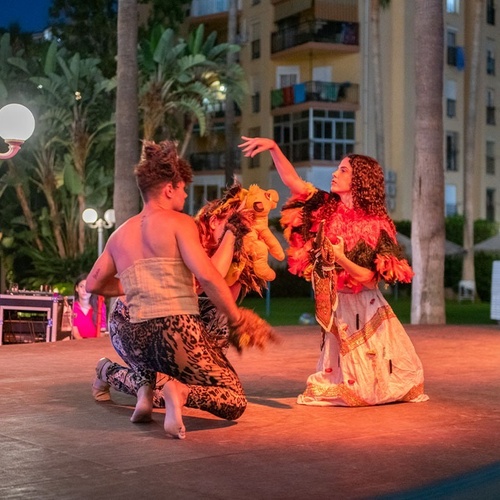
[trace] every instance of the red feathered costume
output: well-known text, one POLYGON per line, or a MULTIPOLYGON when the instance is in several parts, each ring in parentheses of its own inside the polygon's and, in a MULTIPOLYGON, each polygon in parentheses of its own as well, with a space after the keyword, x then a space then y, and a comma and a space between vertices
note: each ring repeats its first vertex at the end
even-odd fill
POLYGON ((283 208, 281 221, 286 239, 289 243, 288 260, 290 272, 313 282, 316 301, 316 316, 323 330, 322 349, 316 372, 308 378, 306 390, 298 397, 298 403, 308 405, 359 406, 374 405, 400 401, 420 402, 428 399, 424 393, 422 365, 406 332, 378 288, 370 289, 363 286, 330 259, 328 248, 340 236, 344 239, 345 256, 357 264, 374 272, 376 281, 390 283, 411 281, 413 273, 396 240, 394 224, 387 215, 368 215, 360 209, 348 208, 333 194, 318 190, 309 184, 309 191, 303 196, 292 196, 283 208))

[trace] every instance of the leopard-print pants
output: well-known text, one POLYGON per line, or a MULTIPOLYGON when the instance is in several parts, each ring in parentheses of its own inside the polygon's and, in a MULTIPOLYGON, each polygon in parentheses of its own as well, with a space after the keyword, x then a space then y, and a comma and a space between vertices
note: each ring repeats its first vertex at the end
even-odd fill
POLYGON ((110 326, 110 337, 115 350, 131 368, 122 388, 123 392, 134 394, 144 383, 155 387, 157 371, 170 376, 187 385, 190 390, 186 406, 207 411, 219 417, 231 420, 239 418, 245 410, 247 403, 239 378, 231 365, 214 339, 207 334, 200 315, 177 315, 154 319, 138 323, 129 322, 127 306, 118 300, 111 315, 110 326))

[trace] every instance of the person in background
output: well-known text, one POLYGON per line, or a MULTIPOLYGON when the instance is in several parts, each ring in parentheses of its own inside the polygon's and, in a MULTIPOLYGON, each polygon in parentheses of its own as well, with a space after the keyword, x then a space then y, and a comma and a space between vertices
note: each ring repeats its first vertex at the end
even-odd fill
POLYGON ((379 289, 379 283, 411 282, 413 273, 397 242, 395 226, 386 211, 384 173, 377 161, 368 156, 353 154, 346 156, 333 173, 329 192, 323 191, 302 179, 273 139, 241 137, 244 141, 240 146, 246 156, 252 157, 265 151, 269 151, 282 181, 291 190, 291 197, 283 207, 281 223, 290 246, 287 252, 289 271, 312 281, 315 296, 316 316, 322 330, 321 354, 317 366, 317 372, 309 376, 304 393, 298 396, 298 404, 324 406, 366 406, 397 402, 422 402, 428 399, 424 391, 424 376, 421 362, 409 337, 379 289))
POLYGON ((106 307, 104 301, 104 297, 87 292, 86 287, 88 273, 79 275, 75 282, 74 289, 75 298, 73 305, 73 313, 72 336, 75 339, 81 339, 99 337, 107 330, 106 307))

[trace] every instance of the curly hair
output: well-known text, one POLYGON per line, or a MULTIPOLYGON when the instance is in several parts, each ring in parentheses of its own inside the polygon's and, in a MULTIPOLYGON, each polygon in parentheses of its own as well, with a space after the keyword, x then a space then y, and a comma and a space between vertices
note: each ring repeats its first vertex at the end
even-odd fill
MULTIPOLYGON (((385 187, 383 170, 376 160, 368 156, 356 154, 351 154, 346 157, 350 162, 352 169, 351 189, 353 200, 353 208, 363 211, 366 215, 382 217, 388 220, 395 232, 395 226, 387 211, 385 201, 385 187)), ((318 190, 306 204, 297 200, 286 203, 282 209, 303 207, 304 211, 303 237, 306 238, 315 219, 329 219, 333 213, 337 211, 340 200, 339 194, 318 190)))
POLYGON ((376 160, 368 156, 356 154, 351 154, 346 157, 349 159, 352 169, 352 177, 351 186, 354 208, 363 210, 366 214, 383 216, 387 214, 385 202, 385 191, 384 174, 382 168, 376 160))
POLYGON ((218 248, 220 241, 216 241, 212 230, 210 226, 210 221, 213 216, 220 220, 224 220, 228 221, 235 213, 240 203, 238 195, 242 188, 239 183, 235 183, 230 189, 228 189, 223 197, 206 203, 198 212, 194 218, 198 228, 200 240, 208 255, 211 256, 218 248))
POLYGON ((166 140, 159 143, 152 141, 144 141, 140 160, 134 170, 138 187, 145 201, 152 195, 154 195, 168 183, 171 183, 175 189, 179 183, 183 181, 186 185, 193 181, 193 173, 191 167, 187 161, 179 157, 177 152, 176 145, 173 141, 166 140))

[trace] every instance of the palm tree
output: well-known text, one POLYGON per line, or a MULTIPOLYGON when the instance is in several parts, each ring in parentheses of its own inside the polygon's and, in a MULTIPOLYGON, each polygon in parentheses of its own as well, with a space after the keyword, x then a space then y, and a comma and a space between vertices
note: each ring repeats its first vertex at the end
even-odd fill
MULTIPOLYGON (((45 76, 31 78, 48 100, 48 105, 58 109, 58 113, 53 113, 51 119, 59 120, 61 126, 61 134, 56 140, 65 147, 67 153, 64 157, 66 176, 76 177, 78 184, 74 193, 77 197, 80 216, 86 208, 86 196, 85 187, 87 183, 87 177, 86 170, 92 154, 92 149, 96 147, 100 133, 111 125, 109 114, 109 106, 106 106, 107 93, 113 89, 113 83, 104 77, 98 68, 99 60, 92 58, 82 59, 78 53, 67 59, 65 50, 56 52, 55 59, 51 57, 55 46, 55 41, 49 50, 45 64, 45 76)), ((77 248, 79 254, 83 254, 85 249, 85 223, 80 217, 78 221, 77 248)))
POLYGON ((139 158, 139 133, 137 45, 138 17, 137 0, 118 0, 117 58, 117 86, 116 109, 116 138, 115 142, 114 195, 113 205, 115 210, 116 224, 119 225, 132 216, 139 212, 140 204, 140 198, 132 168, 139 158))
POLYGON ((157 26, 152 31, 150 38, 142 43, 140 49, 140 65, 143 82, 141 86, 140 101, 140 108, 142 112, 144 139, 153 140, 158 132, 174 138, 178 132, 175 127, 179 125, 176 119, 179 115, 183 118, 185 114, 193 114, 199 123, 202 134, 206 126, 206 118, 202 100, 211 98, 211 90, 205 85, 196 79, 196 69, 204 68, 205 58, 200 55, 193 56, 187 53, 187 45, 185 41, 176 39, 174 31, 157 26), (169 124, 166 128, 166 119, 168 115, 169 124))
POLYGON ((383 94, 381 74, 380 47, 380 9, 388 8, 391 0, 371 0, 370 4, 371 48, 371 55, 373 66, 374 101, 375 121, 375 145, 376 157, 379 163, 385 168, 385 142, 384 127, 383 104, 383 94))
POLYGON ((226 67, 226 53, 239 50, 238 46, 225 43, 217 44, 215 31, 204 40, 204 26, 200 25, 189 36, 187 41, 177 39, 173 30, 156 27, 152 32, 150 38, 141 44, 140 55, 140 63, 143 80, 140 96, 140 108, 142 112, 144 132, 144 138, 152 139, 158 134, 182 141, 179 151, 182 156, 185 152, 195 123, 199 124, 201 136, 205 133, 210 106, 219 98, 221 84, 225 85, 240 102, 244 92, 243 73, 240 66, 226 67))
MULTIPOLYGON (((234 154, 234 126, 235 112, 233 99, 231 94, 227 93, 226 97, 225 118, 225 131, 226 135, 225 140, 226 147, 225 158, 225 184, 227 188, 233 184, 235 155, 234 154)), ((229 0, 228 25, 228 43, 232 44, 236 44, 237 26, 237 0, 229 0)), ((230 67, 236 63, 235 53, 228 51, 227 58, 227 66, 230 67)))
POLYGON ((444 251, 445 247, 444 202, 443 137, 442 97, 443 81, 443 0, 415 0, 415 60, 416 94, 415 154, 412 225, 411 235, 412 245, 412 262, 415 273, 412 285, 412 299, 411 322, 415 324, 445 324, 444 281, 444 251))
POLYGON ((464 221, 463 246, 465 251, 463 260, 462 279, 475 282, 474 253, 474 208, 473 204, 474 174, 476 169, 475 138, 475 133, 477 121, 478 88, 478 78, 481 49, 481 45, 485 0, 474 0, 474 24, 467 93, 468 97, 465 134, 464 177, 464 221))

